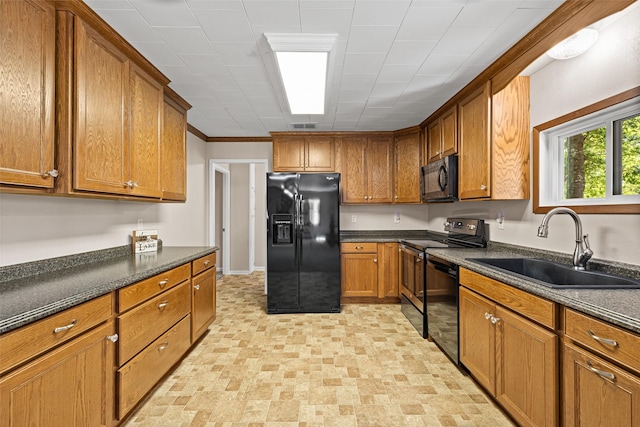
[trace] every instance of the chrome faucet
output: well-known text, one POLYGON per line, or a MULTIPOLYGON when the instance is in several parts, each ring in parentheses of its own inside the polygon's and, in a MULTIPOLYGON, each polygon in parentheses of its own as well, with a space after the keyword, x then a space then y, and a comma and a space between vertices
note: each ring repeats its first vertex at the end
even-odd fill
POLYGON ((565 213, 571 216, 574 220, 576 231, 575 247, 573 257, 573 268, 576 270, 585 270, 587 263, 594 253, 589 246, 587 234, 583 235, 582 232, 582 224, 580 219, 576 212, 571 209, 564 207, 558 207, 551 210, 544 216, 541 224, 538 229, 537 236, 546 238, 548 235, 548 222, 551 217, 557 213, 565 213))

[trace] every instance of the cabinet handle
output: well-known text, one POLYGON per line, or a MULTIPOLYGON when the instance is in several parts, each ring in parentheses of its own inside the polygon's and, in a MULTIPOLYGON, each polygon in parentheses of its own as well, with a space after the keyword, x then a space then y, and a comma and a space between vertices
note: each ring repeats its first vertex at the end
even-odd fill
POLYGON ((205 260, 203 263, 205 267, 209 265, 208 264, 211 262, 209 260, 205 260))
POLYGON ((375 263, 379 262, 378 261, 377 258, 374 258, 373 261, 375 263))
POLYGON ((492 315, 491 318, 491 323, 495 325, 496 324, 501 321, 501 318, 498 318, 492 315))
POLYGON ((362 246, 355 246, 354 249, 357 250, 361 250, 365 248, 362 246))
POLYGON ((200 289, 200 285, 194 285, 194 290, 196 290, 196 291, 200 289))
POLYGON ((490 320, 493 317, 492 314, 491 314, 487 312, 485 312, 484 317, 486 320, 490 320))
POLYGON ((105 338, 108 340, 114 343, 118 341, 119 337, 118 333, 113 335, 109 335, 105 338))
POLYGON ((161 310, 165 308, 169 303, 168 301, 165 301, 161 303, 157 307, 161 310))
POLYGON ((137 187, 139 186, 139 182, 138 181, 134 181, 133 183, 133 187, 137 187))
POLYGON ((364 196, 364 199, 367 200, 368 198, 368 196, 364 196))
POLYGON ((604 371, 594 368, 590 361, 586 361, 587 367, 588 370, 604 378, 608 379, 614 382, 616 378, 614 374, 609 372, 604 371))
POLYGON ((158 347, 158 351, 162 352, 163 351, 167 348, 169 344, 168 342, 164 342, 161 346, 158 347))
POLYGON ((419 263, 423 260, 421 258, 416 258, 415 263, 419 263))
POLYGON ((132 188, 133 186, 133 182, 130 180, 124 183, 125 188, 126 187, 132 188))
POLYGON ((44 176, 45 178, 49 176, 55 178, 59 176, 59 174, 58 170, 54 169, 48 171, 43 174, 43 178, 44 176))
POLYGON ((480 189, 484 191, 485 189, 486 191, 487 187, 485 184, 481 184, 480 189))
POLYGON ((77 319, 73 319, 71 323, 67 325, 59 327, 57 327, 52 331, 55 333, 57 333, 69 330, 77 324, 77 319))
POLYGON ((395 196, 396 201, 399 197, 398 195, 395 195, 395 196))
POLYGON ((168 284, 169 280, 168 279, 164 279, 158 282, 158 286, 162 288, 163 287, 168 284))
POLYGON ((599 342, 615 347, 619 346, 618 345, 617 341, 600 337, 595 334, 592 330, 587 330, 587 334, 588 333, 590 337, 599 342))

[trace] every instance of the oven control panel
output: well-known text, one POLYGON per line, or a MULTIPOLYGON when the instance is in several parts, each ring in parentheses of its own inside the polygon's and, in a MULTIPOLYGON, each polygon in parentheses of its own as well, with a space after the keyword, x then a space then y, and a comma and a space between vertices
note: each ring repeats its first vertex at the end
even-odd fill
POLYGON ((458 218, 447 218, 444 224, 445 231, 452 233, 458 233, 470 235, 479 236, 484 235, 484 220, 480 219, 458 218))

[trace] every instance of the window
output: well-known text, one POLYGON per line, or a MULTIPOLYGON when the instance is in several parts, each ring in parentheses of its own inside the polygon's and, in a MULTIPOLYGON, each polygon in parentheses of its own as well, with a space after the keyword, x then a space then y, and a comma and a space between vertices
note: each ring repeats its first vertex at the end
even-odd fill
POLYGON ((582 213, 640 213, 640 98, 638 94, 640 87, 534 128, 534 181, 537 176, 537 192, 534 188, 534 213, 543 213, 556 206, 569 206, 582 213))

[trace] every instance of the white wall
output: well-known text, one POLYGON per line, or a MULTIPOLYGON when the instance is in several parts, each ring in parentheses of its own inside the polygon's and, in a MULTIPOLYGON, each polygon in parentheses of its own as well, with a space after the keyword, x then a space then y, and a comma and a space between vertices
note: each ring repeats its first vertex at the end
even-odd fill
MULTIPOLYGON (((553 62, 531 75, 531 97, 530 106, 532 127, 581 108, 600 100, 640 85, 640 25, 640 8, 636 2, 629 13, 602 31, 596 45, 586 53, 574 59, 553 62)), ((445 217, 458 215, 475 216, 489 220, 491 232, 491 240, 572 254, 574 246, 575 232, 572 219, 566 215, 559 215, 551 219, 549 225, 549 237, 545 239, 536 236, 543 215, 533 215, 531 201, 514 201, 508 202, 489 201, 485 202, 459 202, 448 205, 429 205, 429 229, 440 230, 445 217), (501 210, 506 218, 504 230, 498 230, 495 219, 501 210)), ((583 230, 588 234, 594 258, 606 259, 640 265, 640 215, 606 215, 582 214, 583 230)))
MULTIPOLYGON (((340 226, 341 230, 427 230, 428 224, 428 207, 425 205, 402 205, 342 205, 340 209, 340 226), (400 217, 400 222, 395 224, 395 217, 397 213, 400 217), (356 222, 352 222, 352 218, 355 214, 356 222)), ((443 231, 440 228, 435 231, 443 231)))
POLYGON ((2 266, 130 244, 131 231, 137 228, 138 219, 142 219, 146 228, 157 229, 160 237, 165 245, 178 246, 206 246, 206 206, 205 143, 188 132, 187 145, 187 203, 159 203, 29 195, 0 194, 0 262, 2 266))

